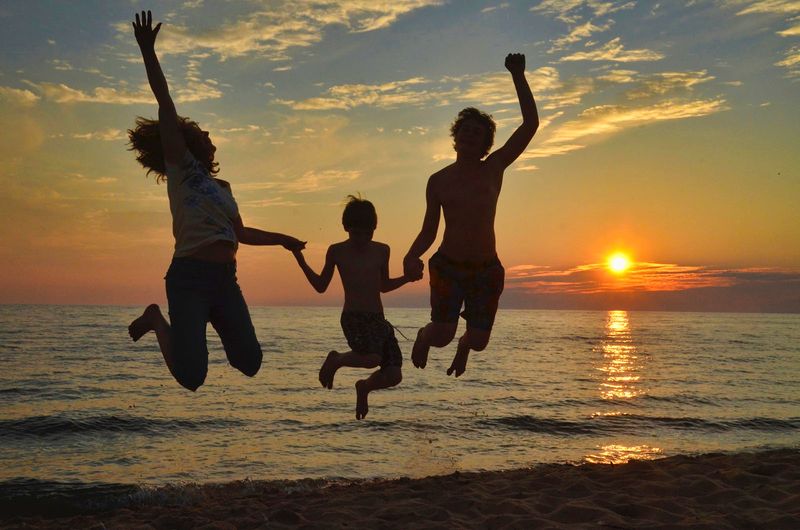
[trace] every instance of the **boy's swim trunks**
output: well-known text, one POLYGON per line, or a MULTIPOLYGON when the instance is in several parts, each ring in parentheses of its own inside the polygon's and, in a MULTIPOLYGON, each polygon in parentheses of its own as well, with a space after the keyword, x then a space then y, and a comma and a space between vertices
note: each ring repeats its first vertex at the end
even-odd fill
POLYGON ((476 263, 455 261, 437 252, 429 259, 431 315, 432 322, 454 323, 458 321, 459 314, 465 318, 469 327, 491 331, 498 307, 499 299, 504 287, 504 268, 497 257, 485 262, 476 263), (464 312, 460 311, 463 302, 464 312))
POLYGON ((402 363, 402 355, 391 324, 385 320, 383 313, 355 311, 344 311, 341 316, 341 326, 348 343, 353 352, 360 354, 377 354, 381 356, 380 367, 395 366, 400 367, 402 363))

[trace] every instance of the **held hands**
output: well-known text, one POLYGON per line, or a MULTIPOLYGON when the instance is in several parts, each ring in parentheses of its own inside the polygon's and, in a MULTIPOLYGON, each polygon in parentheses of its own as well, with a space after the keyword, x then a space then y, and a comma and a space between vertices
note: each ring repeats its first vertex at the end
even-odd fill
POLYGON ((410 281, 417 281, 423 278, 424 265, 421 259, 408 256, 403 259, 404 276, 410 281))
POLYGON ((142 10, 141 19, 138 12, 135 16, 135 22, 132 23, 136 40, 141 49, 150 49, 154 48, 156 37, 161 27, 161 23, 158 23, 154 29, 152 26, 152 16, 149 10, 146 13, 142 10))
POLYGON ((301 251, 305 248, 306 242, 302 241, 290 236, 285 236, 285 240, 281 244, 284 248, 294 253, 295 254, 301 251))
POLYGON ((523 73, 525 69, 525 55, 520 53, 511 53, 506 56, 505 61, 505 66, 512 75, 514 74, 523 73))

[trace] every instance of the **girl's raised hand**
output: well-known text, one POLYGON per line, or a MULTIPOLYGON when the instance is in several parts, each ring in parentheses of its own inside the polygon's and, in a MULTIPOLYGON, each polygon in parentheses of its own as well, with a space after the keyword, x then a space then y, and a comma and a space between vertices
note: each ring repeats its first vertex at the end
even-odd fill
POLYGON ((132 22, 134 30, 135 37, 141 49, 153 49, 156 37, 161 27, 161 23, 158 23, 154 29, 152 26, 152 19, 151 10, 141 12, 141 19, 138 12, 135 16, 135 22, 132 22))

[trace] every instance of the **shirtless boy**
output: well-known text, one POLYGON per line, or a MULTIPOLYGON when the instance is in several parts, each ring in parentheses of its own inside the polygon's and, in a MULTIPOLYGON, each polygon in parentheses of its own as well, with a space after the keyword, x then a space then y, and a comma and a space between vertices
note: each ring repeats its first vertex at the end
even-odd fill
POLYGON ((390 278, 388 268, 390 249, 387 244, 371 241, 377 224, 377 216, 374 206, 368 201, 351 196, 342 216, 342 223, 349 236, 347 240, 332 245, 328 248, 324 266, 320 274, 316 274, 307 264, 301 250, 294 251, 294 256, 311 284, 319 294, 325 292, 332 279, 334 268, 338 269, 344 289, 345 298, 341 321, 341 325, 351 351, 342 353, 330 351, 319 372, 319 380, 323 387, 332 388, 336 371, 343 366, 365 368, 373 368, 380 365, 380 369, 355 384, 357 394, 356 419, 362 419, 368 414, 368 395, 371 391, 395 386, 401 382, 402 355, 392 326, 384 317, 380 294, 397 289, 409 281, 407 277, 390 278))
POLYGON ((436 238, 441 212, 444 212, 445 228, 442 242, 438 250, 429 260, 431 295, 431 322, 419 330, 412 352, 412 362, 416 368, 425 368, 430 347, 445 347, 455 336, 460 313, 467 322, 466 332, 459 339, 456 353, 446 375, 458 377, 465 372, 470 350, 481 351, 487 347, 504 282, 504 270, 496 254, 494 223, 497 202, 502 184, 504 170, 523 153, 537 130, 539 121, 535 102, 525 76, 525 58, 523 54, 508 54, 504 64, 511 74, 521 109, 523 122, 504 145, 485 158, 492 146, 495 126, 491 116, 470 107, 461 111, 451 128, 457 160, 430 177, 426 189, 426 211, 421 230, 404 259, 404 274, 416 280, 422 276, 423 265, 420 256, 430 248, 436 238))

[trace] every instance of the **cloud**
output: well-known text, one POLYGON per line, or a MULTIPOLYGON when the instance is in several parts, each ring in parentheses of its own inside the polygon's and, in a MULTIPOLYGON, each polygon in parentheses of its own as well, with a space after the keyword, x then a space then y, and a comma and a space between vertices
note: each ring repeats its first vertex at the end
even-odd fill
POLYGON ((509 7, 509 3, 508 2, 504 2, 500 4, 499 5, 486 7, 482 9, 481 8, 481 13, 486 13, 494 11, 500 9, 504 9, 509 7))
POLYGON ((603 135, 620 132, 625 129, 655 122, 705 116, 728 109, 726 102, 722 97, 712 99, 704 99, 688 101, 668 100, 649 105, 639 107, 618 105, 601 105, 589 108, 583 111, 576 120, 567 123, 558 128, 550 138, 553 143, 569 143, 591 136, 603 135))
MULTIPOLYGON (((474 103, 486 107, 493 107, 517 104, 517 97, 507 71, 487 73, 457 77, 445 77, 436 81, 418 77, 375 85, 357 84, 337 85, 327 88, 322 95, 302 100, 276 100, 277 103, 287 105, 296 110, 348 110, 362 105, 383 108, 394 108, 402 106, 446 105, 453 100, 474 103)), ((579 103, 583 96, 591 92, 593 85, 591 78, 574 77, 567 81, 562 81, 556 68, 546 66, 528 73, 531 85, 536 90, 537 100, 543 102, 545 109, 556 109, 579 103)))
POLYGON ((777 34, 786 37, 793 37, 800 36, 800 23, 781 31, 777 32, 777 34))
MULTIPOLYGON (((143 85, 136 90, 130 90, 126 88, 104 87, 97 87, 87 92, 61 83, 38 83, 27 82, 38 91, 43 99, 63 104, 80 103, 95 103, 129 105, 134 104, 155 104, 155 99, 147 85, 143 85)), ((172 90, 176 103, 192 102, 222 97, 222 92, 209 82, 200 82, 186 86, 180 86, 172 90)))
POLYGON ((410 88, 428 82, 425 78, 417 77, 404 80, 389 82, 377 85, 355 84, 336 85, 328 88, 322 96, 299 101, 289 100, 275 100, 281 104, 287 105, 296 110, 345 110, 364 105, 387 108, 396 107, 402 105, 419 105, 436 97, 442 97, 424 90, 417 90, 410 88))
POLYGON ((590 13, 596 17, 601 17, 619 11, 633 8, 636 4, 632 1, 598 0, 542 0, 538 5, 529 9, 534 12, 540 12, 545 14, 554 16, 558 19, 568 23, 575 23, 581 19, 581 13, 590 13))
POLYGON ((620 42, 620 37, 616 37, 603 46, 587 52, 577 52, 560 59, 559 62, 578 61, 601 61, 628 62, 657 61, 666 57, 661 53, 646 49, 638 49, 626 50, 620 42))
POLYGON ((34 105, 40 98, 39 96, 28 90, 24 89, 18 89, 4 86, 0 86, 0 100, 8 102, 15 105, 26 107, 34 105))
POLYGON ((785 58, 781 61, 774 64, 778 66, 791 67, 797 66, 800 62, 800 47, 797 46, 786 52, 785 58))
POLYGON ((684 101, 670 99, 649 105, 639 106, 611 105, 599 105, 586 109, 575 119, 562 124, 554 129, 552 133, 542 142, 536 144, 522 155, 520 159, 542 158, 565 154, 585 147, 586 142, 596 141, 631 128, 663 121, 700 117, 728 110, 725 99, 718 97, 711 99, 703 99, 684 101))
MULTIPOLYGON (((167 25, 159 36, 159 54, 191 54, 199 50, 206 50, 219 56, 222 60, 249 55, 256 55, 273 60, 288 60, 287 50, 296 47, 307 47, 320 42, 327 27, 334 25, 341 25, 351 32, 367 32, 389 27, 402 16, 418 9, 444 4, 444 0, 332 0, 324 2, 299 2, 285 0, 271 3, 270 9, 251 13, 242 18, 214 28, 193 29, 179 25, 167 25)), ((116 25, 117 30, 128 38, 131 24, 124 22, 116 25)))
POLYGON ((800 3, 796 0, 726 0, 725 3, 736 6, 741 5, 745 5, 736 15, 758 14, 774 14, 795 13, 800 12, 800 3))
POLYGON ((598 26, 589 21, 586 23, 573 27, 568 34, 555 40, 548 53, 553 53, 564 49, 570 45, 590 37, 592 34, 602 32, 608 30, 611 26, 613 22, 609 22, 602 26, 598 26))
POLYGON ((639 99, 649 97, 656 95, 661 95, 678 90, 685 90, 690 89, 696 85, 704 83, 715 79, 715 77, 707 75, 707 70, 702 71, 676 72, 665 72, 654 74, 644 79, 640 80, 640 86, 629 91, 625 94, 631 99, 639 99))
POLYGON ((297 179, 289 181, 277 181, 254 183, 249 183, 238 185, 237 189, 242 191, 275 190, 281 191, 287 193, 306 193, 317 192, 332 189, 342 184, 351 182, 357 180, 361 175, 361 171, 353 170, 309 170, 297 179))
POLYGON ((711 267, 641 262, 633 264, 624 274, 617 275, 609 271, 606 263, 586 264, 563 270, 533 265, 518 265, 507 270, 506 283, 512 288, 521 288, 532 292, 544 294, 593 294, 609 292, 643 292, 676 291, 713 287, 727 287, 746 282, 800 282, 800 272, 781 269, 759 268, 737 269, 719 269, 711 267))
POLYGON ((84 140, 97 140, 104 141, 127 140, 127 136, 124 130, 110 128, 104 130, 86 133, 76 133, 71 135, 72 138, 84 140))

